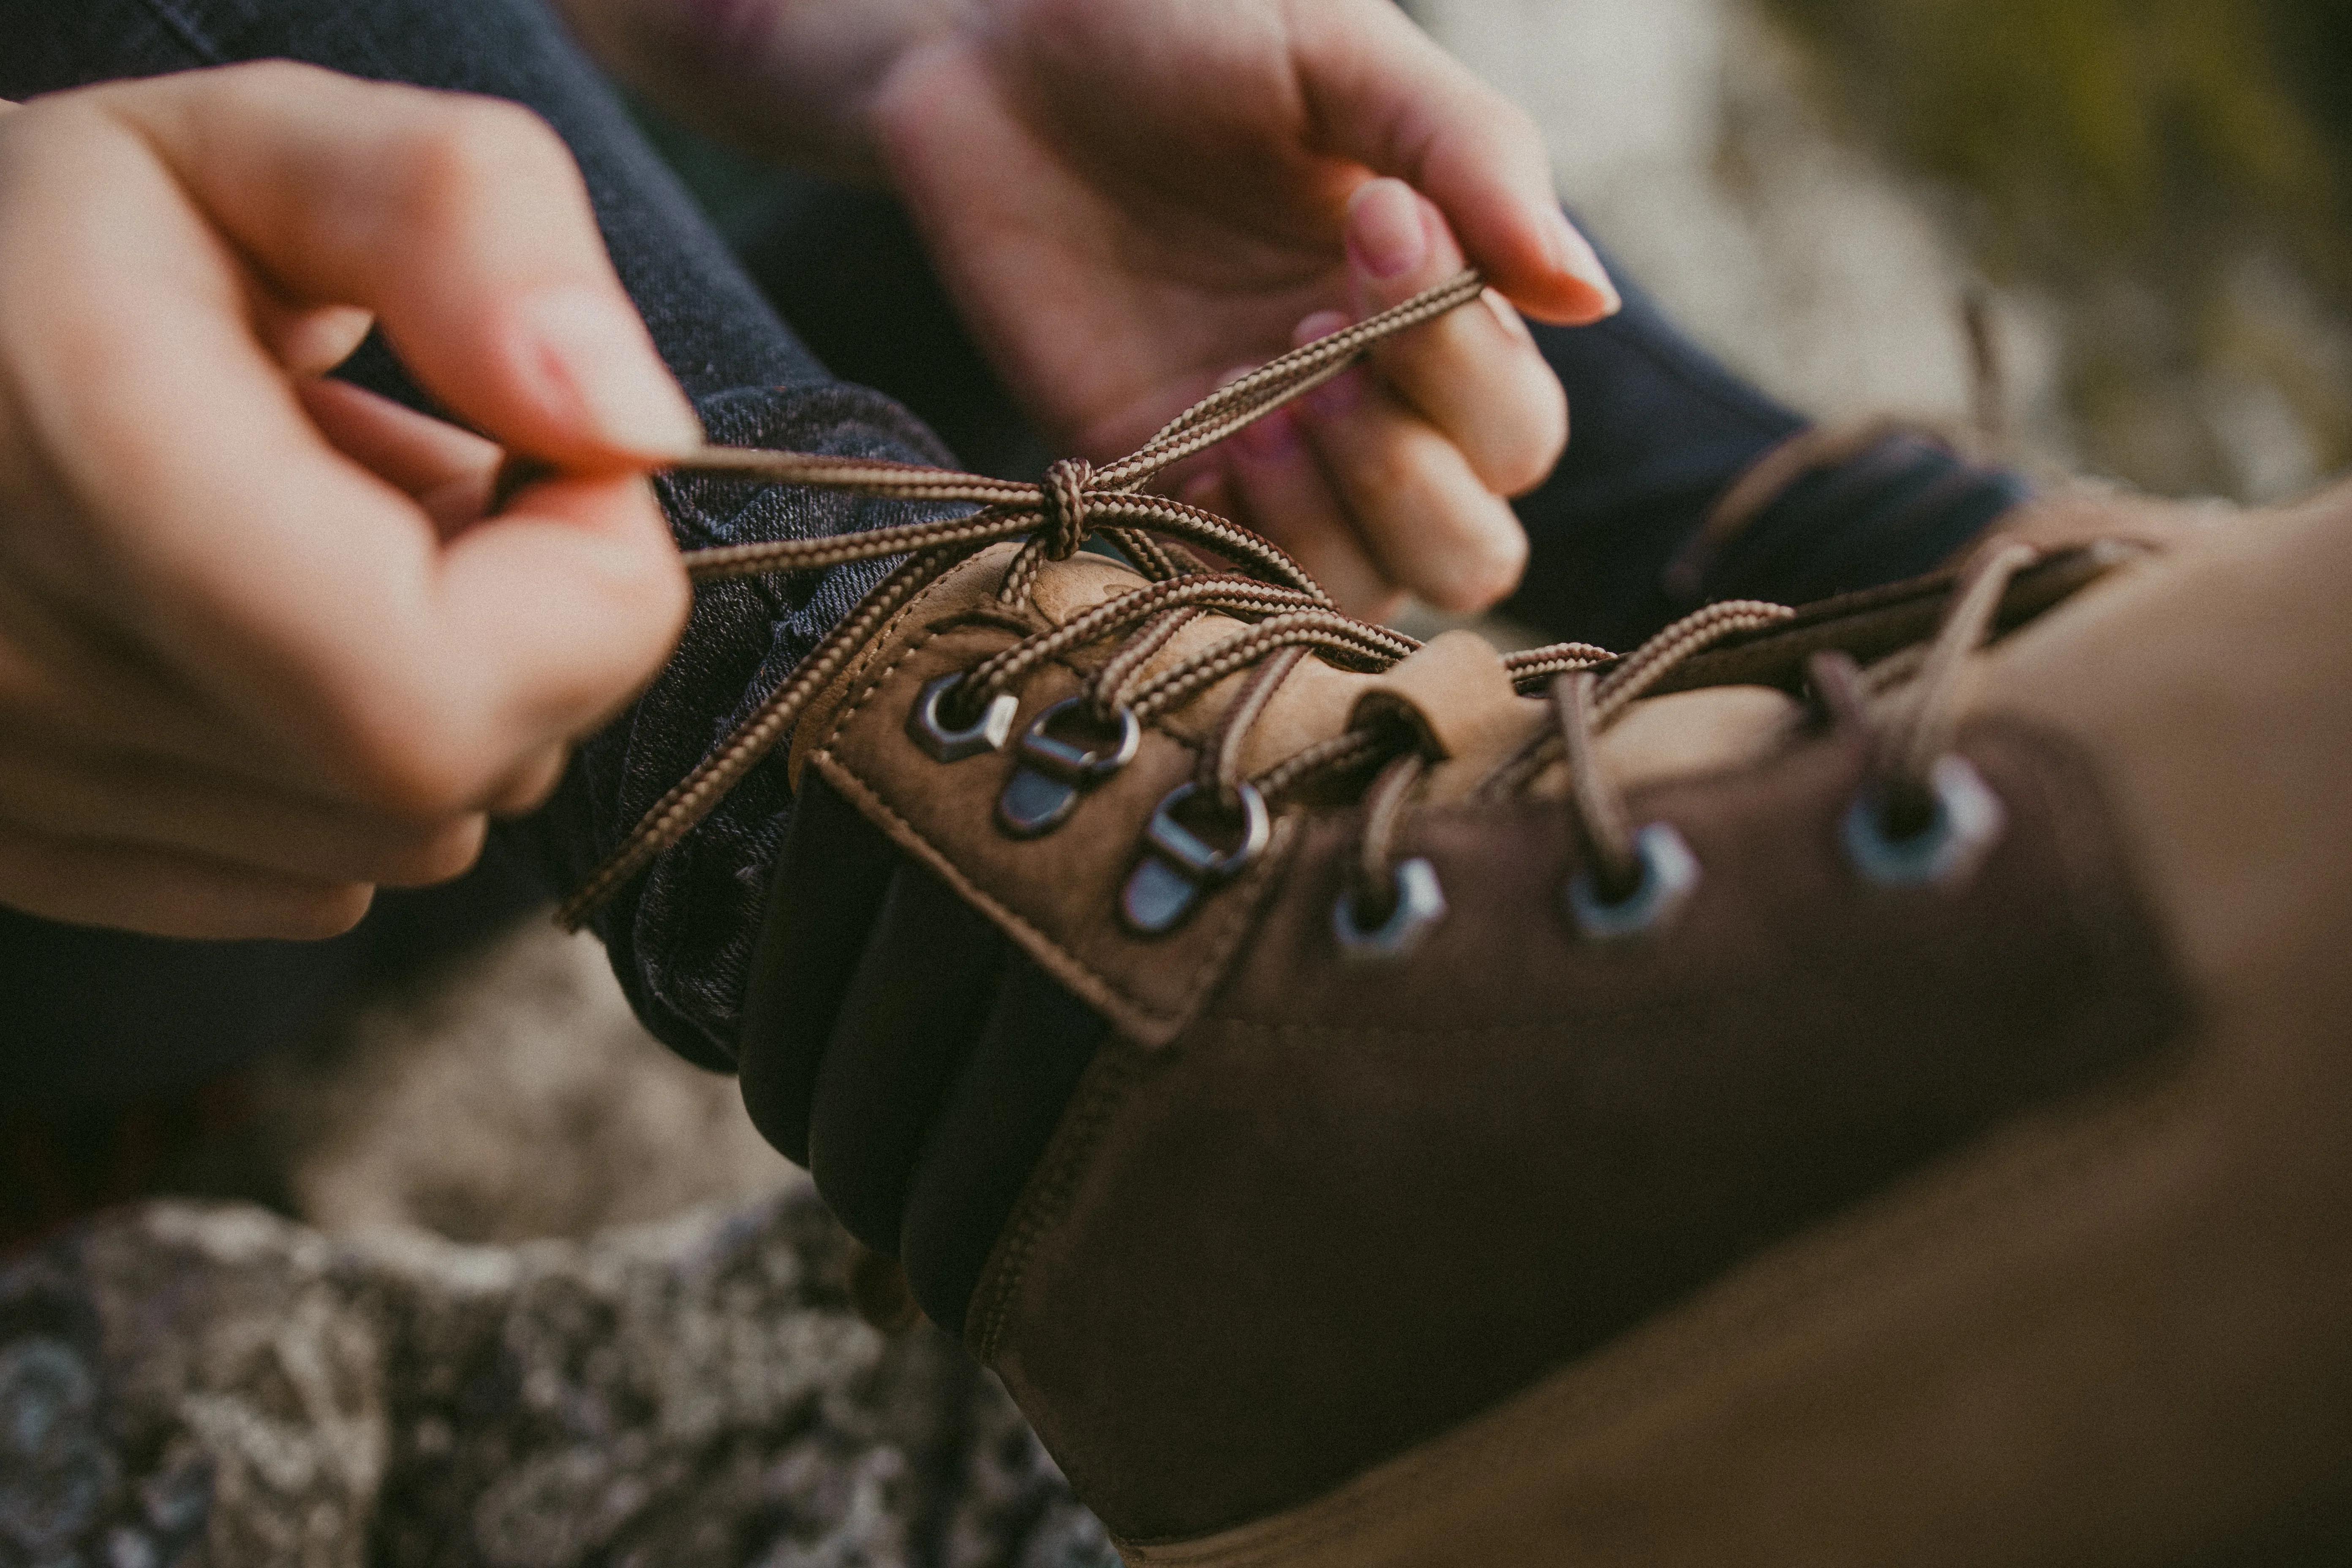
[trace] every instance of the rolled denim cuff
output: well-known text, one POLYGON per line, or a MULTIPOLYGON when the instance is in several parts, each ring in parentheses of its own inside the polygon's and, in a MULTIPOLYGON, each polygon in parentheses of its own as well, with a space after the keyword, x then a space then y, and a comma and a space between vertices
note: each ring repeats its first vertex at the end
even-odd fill
MULTIPOLYGON (((583 744, 549 805, 517 828, 541 866, 570 888, 584 881, 652 805, 784 681, 797 664, 892 566, 889 561, 699 586, 681 645, 651 687, 623 715, 583 744)), ((793 805, 783 767, 788 739, 755 768, 704 821, 597 910, 592 920, 635 1012, 659 1038, 689 1059, 716 1070, 732 1070, 752 947, 793 805)), ((713 442, 941 465, 950 460, 933 435, 896 403, 858 386, 828 384, 730 392, 701 400, 698 408, 713 442)), ((681 549, 856 532, 969 510, 886 501, 708 475, 668 475, 655 483, 681 549)))

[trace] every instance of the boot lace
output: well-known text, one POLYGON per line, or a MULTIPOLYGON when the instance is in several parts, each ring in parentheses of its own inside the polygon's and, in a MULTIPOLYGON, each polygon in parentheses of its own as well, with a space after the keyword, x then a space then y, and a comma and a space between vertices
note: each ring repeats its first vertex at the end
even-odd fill
MULTIPOLYGON (((1147 937, 1174 929, 1207 892, 1243 871, 1266 848, 1276 811, 1303 799, 1360 786, 1365 823, 1333 920, 1343 953, 1379 960, 1406 953, 1444 911, 1429 863, 1398 858, 1402 832, 1434 759, 1416 729, 1389 716, 1313 743, 1251 777, 1242 774, 1243 741, 1288 677, 1309 657, 1346 671, 1385 672, 1421 647, 1411 637, 1346 616, 1281 549, 1215 514, 1140 489, 1158 474, 1347 371, 1375 343, 1481 297, 1482 278, 1469 270, 1411 300, 1287 353, 1186 409, 1135 453, 1101 468, 1063 458, 1034 484, 886 461, 760 449, 706 447, 675 467, 908 501, 975 505, 973 513, 836 537, 737 545, 688 552, 685 565, 697 584, 905 557, 751 715, 644 816, 612 857, 557 911, 571 931, 694 826, 789 733, 797 718, 908 602, 960 563, 998 542, 1020 542, 995 595, 1010 618, 1029 610, 1040 572, 1100 535, 1145 581, 927 687, 909 731, 942 763, 1007 746, 1024 679, 1069 652, 1118 639, 1076 696, 1037 715, 1016 742, 1021 763, 998 802, 998 824, 1017 837, 1051 832, 1092 788, 1134 755, 1141 727, 1235 674, 1249 673, 1200 751, 1194 773, 1156 811, 1121 904, 1129 927, 1147 937), (1212 611, 1239 624, 1228 636, 1154 669, 1155 658, 1187 626, 1212 611)), ((1654 926, 1696 874, 1664 827, 1633 828, 1595 755, 1596 738, 1642 695, 1705 647, 1792 616, 1787 606, 1736 600, 1698 609, 1623 657, 1589 643, 1565 643, 1508 655, 1502 661, 1521 695, 1550 694, 1558 725, 1480 786, 1489 795, 1515 793, 1563 757, 1570 772, 1569 805, 1592 862, 1570 892, 1580 923, 1599 936, 1654 926)), ((1920 668, 1905 717, 1882 721, 1870 677, 1849 666, 1828 672, 1843 713, 1885 733, 1868 818, 1899 846, 1933 794, 1960 658, 1982 636, 2001 594, 1989 571, 1963 598, 1946 634, 1920 668)))

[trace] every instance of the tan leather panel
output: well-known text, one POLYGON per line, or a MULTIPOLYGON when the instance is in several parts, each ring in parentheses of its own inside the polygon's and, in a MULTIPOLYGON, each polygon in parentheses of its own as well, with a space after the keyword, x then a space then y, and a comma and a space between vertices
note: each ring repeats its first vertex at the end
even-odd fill
MULTIPOLYGON (((1181 1027, 1223 973, 1263 891, 1286 858, 1286 830, 1249 874, 1213 893, 1188 923, 1167 936, 1147 940, 1131 935, 1117 913, 1119 893, 1143 847, 1145 826, 1162 798, 1194 772, 1194 752, 1157 731, 1148 731, 1135 762, 1087 795, 1065 824, 1041 839, 1015 840, 996 824, 996 799, 1017 763, 1011 749, 942 764, 917 748, 905 726, 922 686, 935 676, 969 668, 1005 645, 1005 636, 992 627, 950 625, 892 643, 891 657, 839 710, 831 734, 810 756, 838 791, 991 918, 1039 963, 1137 1042, 1161 1044, 1181 1027)), ((1056 665, 1034 675, 1024 686, 1019 724, 1079 689, 1076 673, 1056 665)))
POLYGON ((2125 819, 2140 868, 2190 973, 2208 992, 2301 983, 2316 944, 2340 956, 2351 927, 2341 915, 2352 902, 2352 856, 2345 813, 2352 746, 2352 486, 2284 514, 2255 515, 2200 534, 2161 556, 2119 569, 2056 615, 2014 634, 1989 655, 1976 697, 1979 711, 2021 713, 2079 737, 2125 819))
MULTIPOLYGON (((957 566, 899 611, 883 633, 871 639, 802 713, 793 735, 788 754, 789 776, 794 787, 811 754, 834 733, 844 704, 871 683, 875 672, 895 656, 903 638, 914 630, 977 612, 1004 614, 996 604, 996 590, 1018 546, 1008 543, 991 547, 957 566)), ((1017 618, 1030 630, 1042 629, 1047 623, 1034 614, 1017 618)), ((1016 634, 1009 633, 999 639, 1009 644, 1016 634)))
POLYGON ((1402 720, 1422 735, 1423 755, 1458 764, 1430 783, 1427 799, 1451 799, 1515 754, 1546 721, 1543 702, 1519 697, 1493 647, 1471 631, 1444 632, 1380 677, 1373 678, 1356 699, 1349 721, 1350 726, 1383 720, 1402 720))
MULTIPOLYGON (((1193 772, 1197 752, 1246 677, 1229 677, 1149 726, 1142 753, 1120 775, 1089 794, 1068 823, 1040 840, 1013 840, 993 821, 994 804, 1015 763, 1009 752, 940 764, 907 739, 905 721, 922 686, 936 676, 973 667, 1030 629, 1061 624, 1141 581, 1131 570, 1108 560, 1078 556, 1040 577, 1032 612, 1011 616, 995 596, 1015 548, 1005 544, 974 557, 921 593, 804 713, 792 740, 791 768, 820 765, 833 784, 1135 1041, 1163 1044, 1191 1017, 1233 956, 1264 887, 1285 856, 1288 827, 1251 876, 1215 893, 1189 924, 1164 939, 1138 939, 1120 922, 1116 903, 1158 802, 1193 772)), ((1309 658, 1286 682, 1244 739, 1242 770, 1252 775, 1343 731, 1360 700, 1410 703, 1436 714, 1432 726, 1466 751, 1467 761, 1439 774, 1473 778, 1547 721, 1541 703, 1516 697, 1493 649, 1466 632, 1442 637, 1382 678, 1344 672, 1309 658), (1447 682, 1460 682, 1468 700, 1448 705, 1447 682)), ((1019 727, 1066 696, 1118 645, 1115 637, 1077 650, 1021 682, 1019 727)), ((1146 667, 1156 671, 1236 634, 1242 623, 1211 613, 1185 626, 1146 667)))

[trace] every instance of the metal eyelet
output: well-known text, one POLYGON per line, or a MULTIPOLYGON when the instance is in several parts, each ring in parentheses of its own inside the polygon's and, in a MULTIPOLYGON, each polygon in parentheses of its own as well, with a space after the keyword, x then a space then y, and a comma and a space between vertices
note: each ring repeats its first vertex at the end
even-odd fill
POLYGON ((1208 893, 1241 874, 1264 853, 1272 837, 1271 814, 1261 793, 1246 782, 1237 787, 1242 812, 1241 837, 1233 848, 1221 851, 1182 824, 1178 814, 1200 791, 1191 783, 1181 785, 1162 800, 1147 830, 1145 852, 1126 884, 1121 900, 1121 916, 1131 930, 1144 936, 1162 935, 1181 924, 1208 893))
POLYGON ((1042 711, 1023 734, 1016 752, 1024 761, 1005 784, 996 807, 1001 828, 1016 838, 1034 838, 1053 831, 1068 816, 1084 792, 1109 778, 1131 762, 1139 748, 1142 727, 1132 712, 1122 708, 1116 714, 1119 731, 1108 747, 1083 748, 1054 736, 1052 727, 1067 713, 1086 710, 1086 700, 1073 697, 1042 711))
POLYGON ((1643 934, 1661 927, 1677 912, 1701 880, 1701 866, 1679 832, 1669 824, 1654 823, 1637 831, 1633 846, 1640 873, 1632 891, 1613 899, 1602 892, 1590 868, 1576 872, 1566 891, 1570 911, 1586 936, 1596 941, 1622 940, 1643 934))
POLYGON ((1402 862, 1394 869, 1394 905, 1385 921, 1369 929, 1360 921, 1352 894, 1343 889, 1333 909, 1333 931, 1342 957, 1351 962, 1370 963, 1400 961, 1409 956, 1449 911, 1438 877, 1429 859, 1417 858, 1402 862))
POLYGON ((1884 799, 1869 792, 1854 799, 1844 816, 1843 837, 1850 858, 1866 879, 1880 886, 1900 888, 1951 884, 1970 876, 2007 826, 2005 806, 1975 767, 1958 754, 1947 754, 1933 766, 1928 780, 1933 813, 1920 828, 1898 837, 1887 829, 1884 799))
POLYGON ((976 721, 968 728, 951 729, 942 720, 940 710, 948 695, 966 679, 961 672, 938 677, 925 685, 908 717, 908 732, 919 746, 939 763, 951 763, 1002 750, 1011 734, 1018 709, 1018 699, 1013 692, 1001 692, 992 698, 976 721))

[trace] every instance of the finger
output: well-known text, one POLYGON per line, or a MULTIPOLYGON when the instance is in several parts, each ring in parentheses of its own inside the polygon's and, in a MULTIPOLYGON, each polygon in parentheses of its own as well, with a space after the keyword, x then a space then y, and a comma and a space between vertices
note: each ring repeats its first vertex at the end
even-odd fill
POLYGON ((608 467, 678 454, 701 439, 699 426, 609 265, 576 163, 543 121, 506 102, 358 81, 299 65, 270 62, 142 83, 103 98, 104 106, 144 134, 199 207, 296 301, 373 310, 394 352, 430 393, 507 446, 567 466, 608 467))
POLYGON ((511 817, 526 815, 543 804, 560 784, 569 762, 571 748, 558 743, 523 763, 492 795, 487 806, 490 816, 511 817))
POLYGON ((13 197, 46 217, 39 236, 0 232, 5 271, 26 286, 0 305, 35 445, 54 456, 81 550, 78 610, 108 623, 190 684, 186 705, 223 715, 297 783, 404 816, 430 818, 478 809, 521 760, 593 726, 652 677, 683 622, 688 593, 673 544, 645 481, 628 475, 552 482, 526 490, 509 511, 445 547, 412 497, 331 448, 244 318, 240 261, 186 203, 143 142, 127 135, 73 139, 71 159, 15 158, 13 197), (104 311, 59 311, 40 301, 103 298, 104 311))
POLYGON ((1304 421, 1323 468, 1381 574, 1439 609, 1464 614, 1490 607, 1515 588, 1527 563, 1527 539, 1507 503, 1486 489, 1454 443, 1359 367, 1308 396, 1304 421))
POLYGON ((446 539, 484 517, 503 452, 486 439, 342 381, 321 379, 298 383, 296 393, 323 436, 338 450, 415 500, 446 539))
POLYGON ((258 873, 306 881, 421 886, 449 880, 469 868, 479 854, 486 824, 478 814, 424 824, 364 814, 187 765, 96 752, 55 734, 17 732, 0 740, 0 822, 18 830, 61 841, 100 841, 180 853, 258 873))
POLYGON ((1540 320, 1581 325, 1615 311, 1620 300, 1594 250, 1559 211, 1544 141, 1531 119, 1436 46, 1396 7, 1372 5, 1299 7, 1297 46, 1310 116, 1336 153, 1408 183, 1436 202, 1473 260, 1513 303, 1540 320))
POLYGON ((285 369, 298 376, 323 376, 350 358, 373 327, 373 315, 362 308, 348 306, 304 306, 288 302, 273 289, 257 289, 254 308, 255 331, 285 369))
POLYGON ((1176 498, 1186 504, 1224 519, 1248 525, 1243 516, 1241 504, 1231 485, 1224 464, 1221 460, 1214 463, 1197 461, 1192 465, 1191 470, 1172 486, 1176 498))
POLYGON ((1400 593, 1360 542, 1293 410, 1284 407, 1267 415, 1227 442, 1227 475, 1244 522, 1286 551, 1319 584, 1343 612, 1369 619, 1384 618, 1398 607, 1400 593))
POLYGON ((0 826, 0 903, 47 920, 184 940, 320 940, 349 931, 365 913, 373 894, 365 884, 331 884, 273 877, 181 854, 111 844, 63 841, 0 826))
MULTIPOLYGON (((1489 290, 1483 300, 1375 344, 1370 358, 1384 378, 1408 403, 1454 442, 1488 490, 1519 496, 1541 484, 1556 465, 1568 439, 1568 405, 1564 390, 1514 310, 1489 290)), ((1358 320, 1365 320, 1453 277, 1464 266, 1461 250, 1436 208, 1399 180, 1380 177, 1359 186, 1349 205, 1345 228, 1352 308, 1358 320)))
POLYGON ((144 648, 78 605, 45 593, 34 572, 0 570, 0 737, 55 736, 67 742, 142 757, 155 766, 188 763, 231 776, 268 782, 284 772, 273 748, 243 730, 232 716, 200 701, 144 648))

